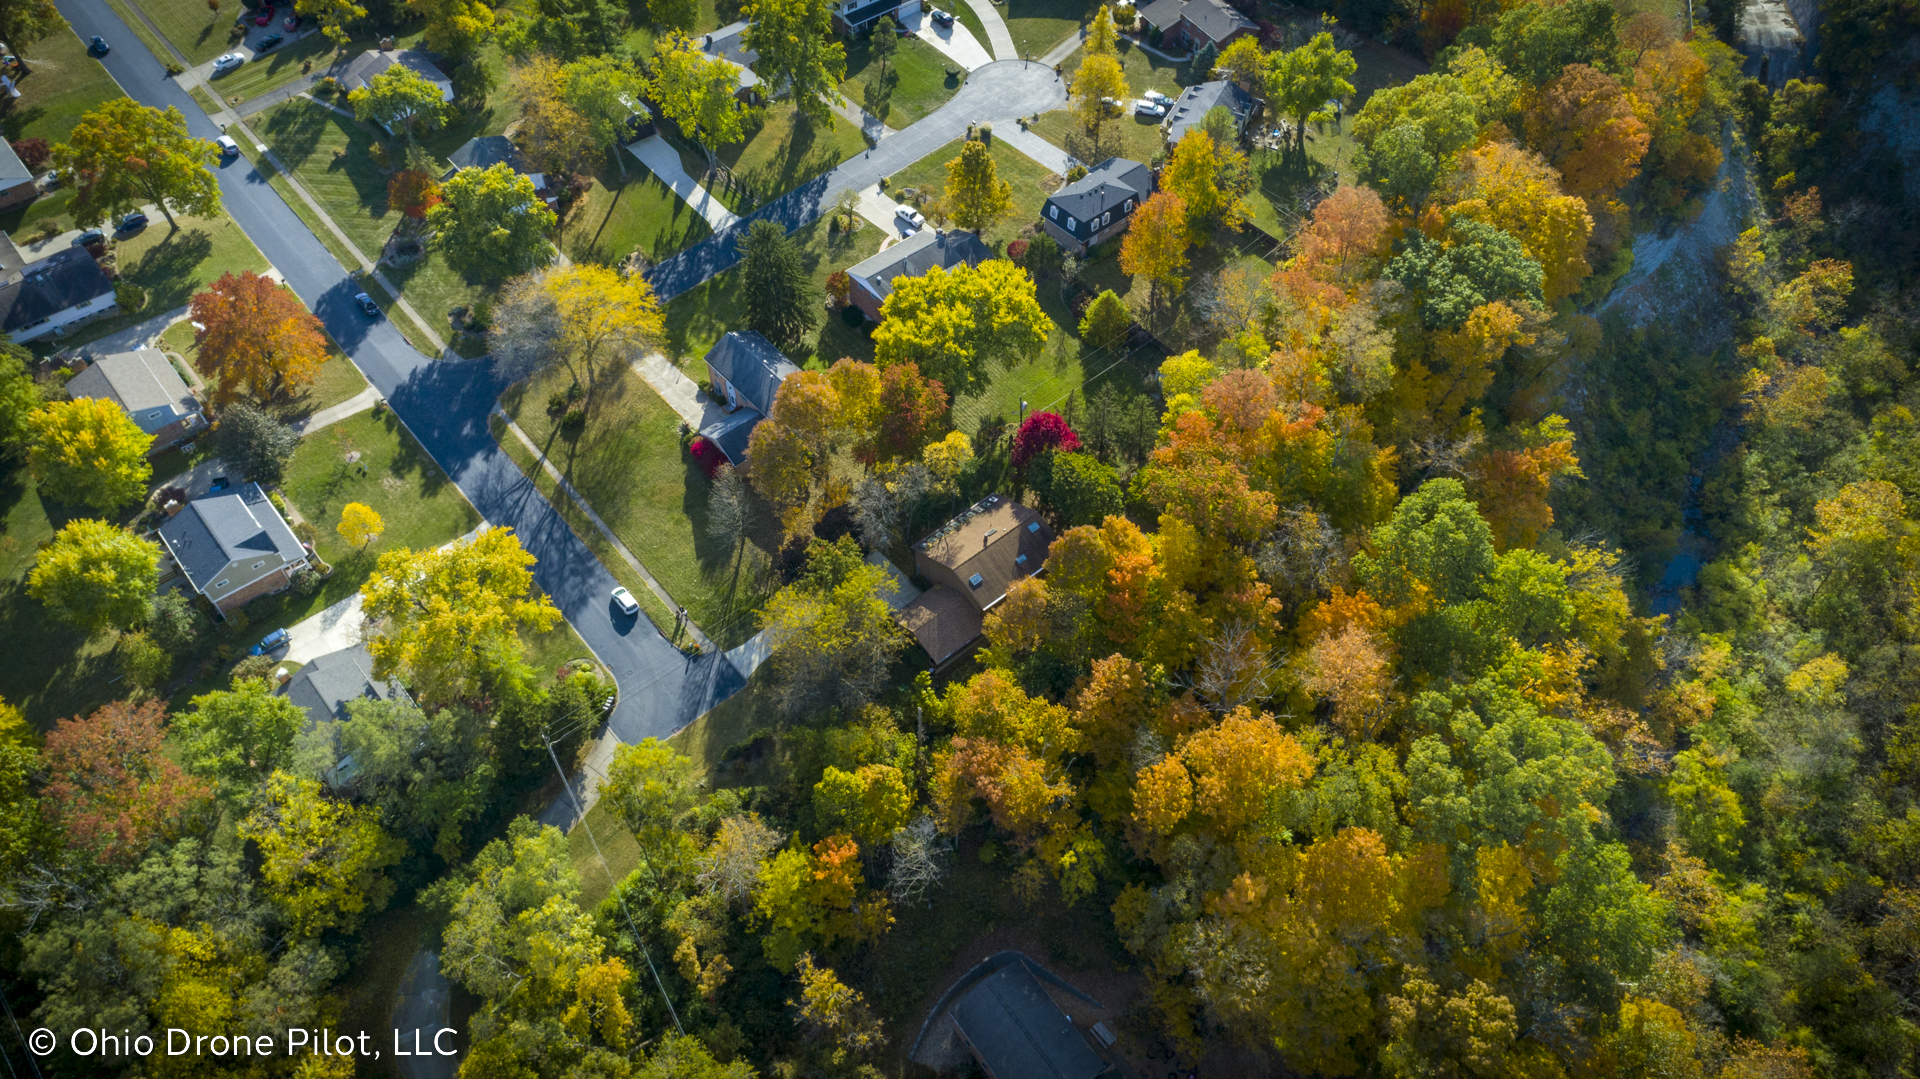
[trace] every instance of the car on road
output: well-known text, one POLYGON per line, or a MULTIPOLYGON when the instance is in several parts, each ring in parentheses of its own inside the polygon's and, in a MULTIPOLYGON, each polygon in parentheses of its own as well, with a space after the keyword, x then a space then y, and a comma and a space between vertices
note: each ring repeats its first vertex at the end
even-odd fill
POLYGON ((149 222, 148 215, 142 212, 136 211, 125 215, 118 224, 116 231, 121 232, 132 232, 145 227, 149 222))
POLYGON ((943 10, 935 8, 930 10, 930 18, 935 25, 943 27, 950 27, 954 25, 955 19, 954 15, 943 10))
POLYGON ((72 246, 86 247, 96 243, 104 243, 107 235, 100 229, 91 229, 80 232, 71 242, 72 246))
POLYGON ((212 61, 211 69, 214 74, 222 74, 236 69, 245 62, 245 58, 242 54, 236 52, 223 54, 212 61))
POLYGON ((1148 100, 1164 106, 1170 106, 1175 104, 1175 99, 1168 95, 1155 90, 1148 89, 1144 92, 1143 96, 1148 100))
POLYGON ((896 220, 904 227, 910 231, 916 232, 925 227, 925 217, 920 211, 908 206, 900 206, 896 211, 896 220))
POLYGON ((637 615, 641 609, 639 604, 626 587, 616 587, 612 592, 611 596, 614 603, 623 614, 630 616, 637 615))
POLYGON ((363 292, 355 296, 355 301, 367 316, 377 318, 382 314, 381 309, 369 294, 363 292))
POLYGON ((250 655, 257 657, 273 651, 288 643, 289 639, 289 633, 287 629, 281 628, 270 633, 248 651, 250 655))
POLYGON ((1164 105, 1142 97, 1133 103, 1133 111, 1136 116, 1153 117, 1162 117, 1166 115, 1167 109, 1164 105))
POLYGON ((223 158, 238 157, 240 149, 236 141, 229 136, 223 135, 218 137, 215 141, 223 158))
POLYGON ((110 45, 101 36, 94 36, 90 39, 88 50, 94 56, 103 57, 110 52, 110 45))
POLYGON ((269 51, 284 41, 284 35, 276 33, 262 38, 255 43, 253 47, 256 53, 269 51))

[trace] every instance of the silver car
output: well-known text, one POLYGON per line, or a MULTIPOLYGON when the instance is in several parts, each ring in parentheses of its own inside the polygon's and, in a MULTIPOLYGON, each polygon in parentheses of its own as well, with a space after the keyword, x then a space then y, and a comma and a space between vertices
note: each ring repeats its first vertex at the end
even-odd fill
POLYGON ((222 74, 238 68, 245 62, 245 58, 242 54, 235 52, 221 55, 212 62, 211 69, 214 74, 222 74))

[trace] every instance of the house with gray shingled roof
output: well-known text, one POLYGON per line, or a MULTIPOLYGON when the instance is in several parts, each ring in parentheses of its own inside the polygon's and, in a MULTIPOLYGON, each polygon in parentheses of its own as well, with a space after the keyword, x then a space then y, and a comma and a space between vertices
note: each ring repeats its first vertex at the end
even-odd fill
POLYGON ((752 331, 732 331, 723 336, 706 354, 711 392, 726 410, 726 416, 700 429, 699 434, 716 445, 736 466, 744 460, 752 430, 770 411, 781 382, 800 370, 761 335, 752 331))
POLYGON ((851 301, 873 321, 881 319, 880 308, 891 292, 893 281, 900 277, 919 277, 935 267, 949 269, 962 264, 973 266, 995 257, 994 252, 973 233, 962 230, 923 229, 847 269, 852 280, 851 301))
POLYGON ((156 455, 205 428, 201 404, 164 354, 158 350, 147 348, 99 357, 69 380, 66 387, 71 398, 107 399, 122 408, 153 439, 148 456, 156 455))
POLYGON ((1056 1004, 1024 962, 1012 962, 982 980, 951 1011, 954 1027, 989 1079, 1094 1079, 1112 1073, 1112 1066, 1097 1055, 1073 1020, 1056 1004))
POLYGON ((84 248, 70 247, 7 274, 0 286, 0 330, 17 343, 23 343, 65 330, 117 310, 114 283, 84 248))
POLYGON ((223 617, 259 596, 284 590, 291 584, 294 573, 312 564, 312 556, 258 484, 250 483, 239 488, 193 500, 178 508, 157 530, 173 566, 194 591, 208 598, 223 617))
POLYGON ((1115 157, 1099 162, 1081 179, 1064 186, 1046 200, 1041 216, 1042 227, 1066 250, 1077 256, 1084 255, 1089 248, 1118 236, 1128 228, 1132 215, 1155 190, 1156 183, 1153 171, 1142 163, 1115 157))
POLYGON ((1187 87, 1169 110, 1162 126, 1164 139, 1169 148, 1177 145, 1190 129, 1200 126, 1208 114, 1216 107, 1226 107, 1234 116, 1236 134, 1243 133, 1254 104, 1251 95, 1232 81, 1208 81, 1187 87))
POLYGON ((1198 50, 1210 43, 1219 51, 1236 38, 1259 31, 1257 24, 1224 0, 1159 0, 1138 9, 1139 16, 1147 25, 1162 31, 1161 46, 1169 50, 1183 48, 1198 50))

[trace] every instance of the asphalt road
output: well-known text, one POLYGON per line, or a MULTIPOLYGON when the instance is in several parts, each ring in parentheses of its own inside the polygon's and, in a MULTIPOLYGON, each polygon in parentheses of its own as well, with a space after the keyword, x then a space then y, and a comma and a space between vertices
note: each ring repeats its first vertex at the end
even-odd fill
MULTIPOLYGON (((512 528, 537 559, 535 579, 616 678, 621 692, 610 726, 624 742, 670 734, 739 688, 745 681, 723 655, 686 658, 643 617, 620 616, 609 597, 617 583, 492 438, 486 417, 502 386, 484 363, 424 358, 387 320, 369 320, 352 300, 361 289, 265 179, 243 157, 217 169, 225 207, 373 385, 379 389, 414 436, 492 525, 512 528)), ((57 0, 57 7, 83 41, 98 34, 114 47, 101 62, 126 93, 146 106, 179 108, 194 135, 211 140, 222 133, 103 0, 57 0)))

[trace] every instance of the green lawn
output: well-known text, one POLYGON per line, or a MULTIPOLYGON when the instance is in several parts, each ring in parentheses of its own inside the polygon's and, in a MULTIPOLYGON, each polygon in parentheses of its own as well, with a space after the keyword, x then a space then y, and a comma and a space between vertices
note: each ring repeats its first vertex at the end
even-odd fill
POLYGON ((27 48, 25 58, 31 70, 17 79, 21 96, 7 104, 0 116, 0 130, 10 142, 28 138, 44 138, 50 143, 64 141, 79 118, 88 110, 123 94, 98 60, 88 55, 82 41, 70 30, 61 30, 27 48))
MULTIPOLYGON (((368 383, 346 355, 329 339, 329 355, 319 368, 314 382, 286 400, 275 402, 273 410, 285 423, 301 419, 315 412, 354 397, 367 387, 368 383)), ((181 321, 168 328, 160 337, 161 348, 180 355, 190 366, 198 369, 197 347, 194 342, 195 331, 191 321, 181 321)))
POLYGON ((503 393, 500 403, 676 602, 688 608, 694 622, 724 649, 739 644, 755 632, 753 613, 766 598, 753 589, 756 563, 778 549, 778 529, 770 509, 763 507, 755 539, 767 549, 757 554, 752 547, 740 558, 705 535, 709 482, 680 444, 681 418, 630 368, 611 369, 595 397, 586 432, 573 442, 559 436, 546 406, 550 396, 567 388, 572 378, 563 366, 557 366, 503 393))
MULTIPOLYGON (((235 22, 243 8, 237 1, 222 3, 218 11, 210 10, 206 0, 138 0, 138 7, 194 65, 206 62, 228 50, 234 40, 235 22)), ((137 20, 127 12, 127 22, 137 25, 137 20)), ((158 55, 163 62, 172 58, 164 54, 158 55)))
MULTIPOLYGON (((111 245, 121 277, 148 290, 148 301, 141 311, 123 314, 89 324, 70 337, 61 338, 56 345, 63 347, 90 341, 187 304, 193 294, 225 273, 251 270, 264 273, 270 265, 237 224, 225 216, 209 219, 178 217, 178 232, 169 229, 164 218, 157 214, 141 233, 111 245)), ((35 346, 56 344, 50 340, 34 342, 35 346)))
MULTIPOLYGON (((798 111, 792 105, 778 102, 766 108, 762 124, 748 133, 746 140, 719 149, 716 155, 748 189, 746 198, 735 190, 714 190, 715 196, 736 213, 747 213, 866 150, 865 138, 853 125, 836 114, 831 116, 831 126, 797 126, 798 111)), ((684 168, 697 179, 706 173, 706 159, 699 151, 682 146, 680 152, 684 168)))
POLYGON ((613 264, 639 249, 656 262, 708 238, 713 233, 707 222, 658 178, 629 154, 624 178, 615 165, 601 169, 585 199, 575 205, 561 225, 560 246, 574 261, 613 264))
MULTIPOLYGON (((1022 230, 1036 222, 1049 191, 1058 189, 1061 178, 1007 144, 996 140, 988 152, 995 163, 997 175, 1011 187, 1013 210, 983 234, 983 239, 998 251, 1004 252, 1006 242, 1018 237, 1022 230)), ((959 157, 965 144, 965 139, 953 141, 890 178, 889 190, 897 200, 904 189, 911 188, 929 197, 936 196, 946 182, 948 164, 959 157)))
MULTIPOLYGON (((1193 72, 1192 60, 1180 61, 1168 60, 1135 47, 1129 39, 1121 38, 1118 54, 1131 97, 1140 97, 1145 90, 1152 89, 1177 97, 1184 87, 1205 80, 1204 73, 1193 72)), ((1084 46, 1062 62, 1068 84, 1086 56, 1084 46)))
MULTIPOLYGON (((740 327, 743 318, 740 294, 740 275, 737 267, 707 281, 674 299, 665 307, 668 355, 684 360, 697 360, 725 333, 740 327)), ((882 238, 880 230, 868 222, 850 235, 830 233, 828 219, 823 218, 792 233, 818 289, 832 273, 859 262, 879 249, 882 238)), ((848 354, 845 338, 853 336, 837 318, 826 320, 826 327, 816 338, 820 353, 829 361, 848 354)), ((802 354, 793 357, 798 363, 814 350, 803 347, 802 354)))
POLYGON ((869 56, 872 39, 871 34, 855 40, 847 49, 847 77, 840 90, 848 100, 863 107, 897 129, 929 115, 952 98, 965 81, 965 72, 932 47, 913 37, 898 39, 899 46, 888 71, 883 74, 869 56), (950 67, 958 74, 950 78, 946 73, 950 67))
POLYGON ((1163 145, 1159 120, 1135 116, 1131 113, 1106 121, 1102 126, 1097 143, 1087 135, 1081 122, 1062 109, 1046 113, 1030 128, 1048 141, 1066 150, 1080 160, 1091 164, 1115 156, 1151 164, 1163 145))
MULTIPOLYGON (((325 72, 335 54, 335 45, 323 35, 317 33, 290 44, 285 44, 246 63, 234 71, 210 80, 208 84, 226 106, 238 105, 304 74, 303 65, 311 71, 325 72)), ((347 55, 354 55, 372 46, 372 40, 350 43, 347 47, 347 55)))
POLYGON ((317 532, 316 549, 322 558, 350 575, 363 575, 381 553, 403 547, 418 550, 439 546, 475 528, 482 518, 389 411, 362 413, 319 430, 303 440, 288 466, 281 489, 317 532), (385 531, 364 552, 345 543, 335 529, 343 507, 351 501, 370 505, 385 521, 385 531), (358 452, 360 458, 350 463, 347 455, 358 452))
POLYGON ((1003 12, 1003 17, 1016 46, 1023 58, 1031 54, 1036 59, 1051 49, 1068 35, 1090 20, 1100 5, 1099 0, 1022 0, 1018 5, 1009 4, 1003 12))

